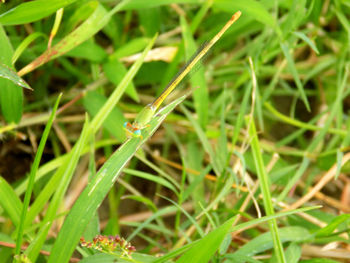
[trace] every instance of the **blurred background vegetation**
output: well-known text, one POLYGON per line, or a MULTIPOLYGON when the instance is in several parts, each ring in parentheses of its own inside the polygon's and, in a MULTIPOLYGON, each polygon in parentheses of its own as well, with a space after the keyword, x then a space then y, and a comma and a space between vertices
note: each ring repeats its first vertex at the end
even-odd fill
POLYGON ((260 0, 124 0, 45 0, 22 1, 13 0, 0 3, 0 58, 1 68, 0 89, 0 201, 1 209, 0 258, 10 263, 13 253, 19 255, 21 243, 22 260, 46 262, 52 252, 49 262, 67 262, 82 235, 88 241, 98 234, 119 235, 131 242, 137 251, 130 259, 122 248, 114 254, 78 247, 72 260, 84 257, 84 262, 235 262, 350 262, 349 229, 350 195, 349 164, 349 88, 350 0, 260 0), (228 30, 190 75, 169 97, 164 104, 180 104, 166 119, 152 137, 134 138, 121 150, 120 146, 126 139, 123 123, 134 119, 138 112, 160 94, 167 84, 203 43, 210 40, 238 9, 242 12, 240 19, 228 30), (89 194, 80 200, 80 209, 70 210, 87 183, 96 180, 89 193, 97 189, 99 198, 89 211, 89 194), (113 178, 100 189, 98 183, 104 172, 113 178), (297 213, 293 209, 321 205, 311 210, 297 213), (272 217, 279 212, 289 213, 267 222, 264 216, 272 217), (192 92, 183 103, 175 99, 192 92), (108 161, 121 168, 110 171, 108 161), (75 220, 79 231, 67 223, 75 220), (60 231, 67 214, 72 217, 66 223, 60 231), (57 112, 54 106, 61 94, 57 112), (151 47, 147 55, 141 52, 151 47), (125 165, 122 176, 116 178, 125 165))

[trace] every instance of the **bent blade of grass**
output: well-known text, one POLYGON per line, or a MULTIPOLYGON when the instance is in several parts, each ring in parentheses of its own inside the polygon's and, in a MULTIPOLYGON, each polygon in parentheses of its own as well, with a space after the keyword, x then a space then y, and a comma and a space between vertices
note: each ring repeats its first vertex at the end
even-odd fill
POLYGON ((110 18, 124 6, 129 0, 125 0, 116 6, 109 12, 100 4, 96 5, 95 11, 91 15, 86 21, 79 26, 79 27, 69 34, 53 47, 48 49, 41 55, 29 64, 23 68, 17 73, 22 76, 30 72, 49 61, 58 57, 61 56, 82 43, 93 36, 105 26, 109 22, 110 18))
POLYGON ((12 64, 16 64, 15 63, 20 56, 32 42, 36 39, 40 37, 43 37, 46 41, 48 38, 46 34, 39 32, 34 32, 28 36, 19 44, 14 53, 12 57, 12 64))
POLYGON ((58 106, 60 100, 62 96, 62 92, 58 97, 54 106, 47 124, 42 135, 36 155, 32 166, 30 172, 28 186, 25 195, 23 205, 20 222, 17 233, 16 247, 15 254, 19 255, 22 242, 26 215, 27 215, 27 211, 31 198, 32 193, 34 186, 35 178, 37 173, 46 142, 53 123, 58 106))
MULTIPOLYGON (((276 117, 284 122, 297 127, 313 131, 319 131, 323 129, 323 127, 321 127, 314 125, 310 123, 306 123, 282 114, 269 103, 265 101, 264 105, 268 110, 271 113, 276 117)), ((343 136, 343 137, 347 135, 349 133, 345 130, 329 127, 329 129, 327 130, 330 134, 334 134, 343 136)))
POLYGON ((161 110, 149 123, 150 127, 142 130, 142 139, 137 137, 129 139, 117 149, 117 150, 100 169, 81 194, 73 206, 66 219, 52 249, 48 263, 57 262, 67 263, 87 225, 95 213, 124 167, 140 147, 148 140, 168 114, 180 103, 186 98, 186 96, 182 96, 161 110))
POLYGON ((179 207, 178 208, 188 219, 196 229, 198 233, 201 237, 204 237, 204 233, 200 226, 197 222, 195 218, 193 217, 184 209, 178 204, 172 200, 164 196, 160 196, 162 195, 159 196, 173 204, 175 207, 179 207))
POLYGON ((169 175, 157 166, 157 165, 150 161, 142 155, 138 153, 136 156, 139 160, 159 174, 159 176, 163 177, 173 185, 177 188, 175 189, 180 189, 181 187, 179 183, 170 175, 169 175))
POLYGON ((131 175, 141 178, 145 179, 146 180, 151 181, 155 183, 163 186, 169 189, 175 193, 177 195, 178 195, 178 191, 176 189, 170 182, 163 178, 158 176, 153 175, 149 173, 139 171, 130 169, 125 169, 124 172, 131 175))

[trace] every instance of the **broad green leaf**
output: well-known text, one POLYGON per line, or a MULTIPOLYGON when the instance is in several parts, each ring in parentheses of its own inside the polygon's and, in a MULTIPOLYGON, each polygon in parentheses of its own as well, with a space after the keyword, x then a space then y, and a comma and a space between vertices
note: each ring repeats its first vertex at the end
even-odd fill
MULTIPOLYGON (((23 94, 22 88, 14 84, 14 82, 4 78, 0 78, 0 104, 1 110, 6 122, 11 123, 18 123, 20 120, 22 115, 23 99, 23 94)), ((13 67, 11 62, 13 54, 13 49, 11 44, 2 26, 0 24, 0 63, 10 68, 13 67)), ((15 75, 12 74, 12 79, 16 79, 15 75)))
POLYGON ((59 9, 63 7, 67 6, 76 1, 77 0, 34 0, 36 1, 31 1, 23 3, 19 5, 0 15, 0 23, 4 25, 16 25, 30 23, 41 19, 55 12, 59 9))
POLYGON ((302 253, 300 245, 293 242, 287 247, 285 254, 286 255, 286 259, 288 263, 298 263, 300 259, 302 253))

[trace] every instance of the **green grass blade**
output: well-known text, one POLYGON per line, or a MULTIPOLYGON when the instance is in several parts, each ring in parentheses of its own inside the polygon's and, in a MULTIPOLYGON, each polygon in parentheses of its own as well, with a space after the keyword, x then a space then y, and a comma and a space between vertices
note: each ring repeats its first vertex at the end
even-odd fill
MULTIPOLYGON (((251 140, 251 144, 254 160, 255 166, 257 170, 257 174, 259 179, 261 191, 262 191, 265 211, 267 215, 274 215, 274 210, 271 198, 270 189, 270 184, 268 176, 265 167, 261 152, 261 149, 256 130, 254 122, 251 116, 246 117, 246 123, 248 127, 249 133, 251 140)), ((273 239, 275 252, 280 263, 285 263, 286 261, 284 256, 282 243, 279 236, 279 231, 277 227, 277 223, 275 219, 272 219, 269 223, 271 233, 273 239)))
POLYGON ((23 237, 23 235, 25 220, 27 213, 27 209, 28 209, 31 198, 35 180, 35 178, 39 166, 46 142, 54 120, 55 116, 62 94, 60 94, 57 99, 52 111, 50 117, 42 135, 36 155, 30 172, 28 184, 24 199, 23 204, 20 223, 18 227, 16 243, 16 247, 15 254, 19 255, 20 251, 23 237))
POLYGON ((298 245, 300 244, 295 243, 291 243, 286 250, 286 252, 285 253, 287 262, 292 263, 298 263, 301 257, 302 253, 301 246, 298 245))
POLYGON ((16 25, 30 23, 41 19, 55 12, 59 9, 69 5, 77 0, 49 0, 51 1, 43 0, 32 1, 23 3, 19 5, 0 15, 0 23, 4 25, 16 25))
POLYGON ((138 170, 125 169, 124 172, 128 174, 130 174, 137 177, 142 178, 146 180, 151 181, 155 183, 163 186, 169 189, 175 193, 175 194, 179 194, 178 193, 174 185, 173 185, 168 181, 161 177, 153 175, 148 173, 137 171, 138 170))
MULTIPOLYGON (((109 98, 93 119, 90 125, 93 127, 94 133, 100 128, 102 124, 105 120, 116 104, 124 93, 126 89, 137 72, 141 66, 148 52, 154 44, 156 37, 157 39, 157 33, 151 40, 145 49, 142 54, 129 70, 117 87, 109 97, 109 98)), ((119 128, 122 129, 122 127, 119 128)))
MULTIPOLYGON (((331 128, 330 128, 334 118, 339 109, 342 105, 342 101, 349 73, 349 66, 346 65, 344 75, 340 84, 337 88, 336 98, 332 106, 328 117, 323 126, 324 127, 320 127, 320 131, 318 135, 313 139, 307 149, 307 153, 313 153, 323 140, 326 135, 331 128)), ((293 177, 288 181, 288 183, 280 194, 278 198, 279 201, 283 200, 287 195, 290 190, 297 182, 300 179, 310 162, 310 160, 306 157, 304 157, 302 163, 300 167, 293 177)), ((345 136, 347 132, 345 130, 341 130, 345 136)), ((338 161, 338 169, 340 169, 339 165, 338 161)), ((340 77, 341 73, 338 73, 340 77)))
POLYGON ((44 33, 38 32, 34 32, 28 36, 19 44, 14 53, 12 57, 12 64, 14 64, 20 56, 31 43, 36 39, 40 37, 43 37, 46 41, 48 38, 44 33))
POLYGON ((280 44, 282 50, 285 57, 286 58, 289 70, 290 70, 295 82, 300 94, 303 101, 307 110, 310 111, 310 106, 306 95, 297 70, 293 59, 289 51, 289 46, 287 42, 285 42, 280 44))
MULTIPOLYGON (((14 84, 14 82, 7 80, 9 79, 0 78, 0 104, 1 110, 6 122, 11 123, 18 123, 22 117, 23 97, 22 88, 14 84)), ((5 31, 0 24, 0 56, 1 60, 0 63, 12 69, 11 59, 13 54, 13 49, 10 41, 5 31)), ((16 76, 13 73, 12 78, 17 84, 25 82, 15 80, 16 76)))
POLYGON ((49 262, 68 262, 68 261, 87 225, 93 216, 124 167, 136 152, 149 138, 155 131, 168 114, 180 103, 185 99, 185 95, 164 108, 150 121, 150 127, 146 130, 148 131, 142 130, 143 139, 139 138, 135 138, 129 139, 122 145, 118 149, 107 161, 100 169, 84 190, 72 208, 65 221, 53 247, 50 255, 49 262))
POLYGON ((194 245, 182 256, 175 262, 180 263, 185 263, 189 262, 194 263, 198 263, 209 262, 212 257, 217 250, 220 246, 226 235, 230 230, 233 223, 236 218, 237 217, 233 217, 217 228, 204 237, 194 245))
POLYGON ((11 81, 15 84, 22 87, 27 89, 32 90, 32 89, 23 79, 18 76, 16 72, 5 65, 0 63, 0 78, 4 78, 9 80, 11 81))
MULTIPOLYGON (((192 87, 196 88, 193 94, 194 102, 194 106, 198 115, 198 120, 201 126, 201 127, 205 128, 207 124, 208 120, 209 97, 208 92, 208 88, 206 82, 204 69, 199 64, 194 67, 201 67, 192 75, 191 76, 190 80, 192 87)), ((196 51, 198 49, 194 40, 190 29, 184 17, 180 17, 183 38, 185 50, 186 58, 187 62, 196 51)))
MULTIPOLYGON (((323 127, 321 127, 307 123, 302 122, 298 120, 294 119, 282 114, 275 109, 270 103, 266 102, 265 101, 264 105, 273 115, 280 119, 284 122, 294 126, 313 131, 319 131, 323 129, 323 127)), ((331 134, 335 134, 343 136, 347 136, 347 131, 341 129, 333 128, 329 128, 327 131, 331 134)))
POLYGON ((304 41, 314 50, 316 54, 319 54, 319 51, 314 43, 315 42, 312 42, 310 38, 309 38, 302 32, 293 32, 294 36, 295 35, 304 41))
MULTIPOLYGON (((113 107, 111 111, 108 116, 103 123, 103 127, 111 134, 121 142, 126 139, 125 132, 122 128, 126 120, 123 114, 119 108, 113 107)), ((105 104, 108 99, 104 96, 96 91, 90 91, 84 96, 83 100, 83 104, 88 113, 92 116, 95 117, 99 111, 105 104)))
POLYGON ((193 117, 187 109, 182 105, 181 106, 182 110, 193 126, 206 152, 209 154, 213 168, 216 174, 219 176, 223 170, 223 167, 222 167, 220 162, 218 162, 213 149, 209 142, 209 141, 200 125, 199 124, 193 117))
POLYGON ((11 186, 4 178, 0 176, 0 205, 3 209, 8 215, 10 219, 15 226, 18 226, 20 221, 20 217, 22 209, 23 206, 21 201, 11 186))

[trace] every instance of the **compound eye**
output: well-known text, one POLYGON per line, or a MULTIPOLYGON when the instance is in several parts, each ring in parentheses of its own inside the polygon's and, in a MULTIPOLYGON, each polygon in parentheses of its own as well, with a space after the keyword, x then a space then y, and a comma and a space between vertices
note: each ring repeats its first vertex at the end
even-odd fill
POLYGON ((128 123, 129 122, 124 122, 123 127, 126 128, 128 123))
POLYGON ((135 136, 141 136, 141 130, 135 130, 134 133, 135 136))

